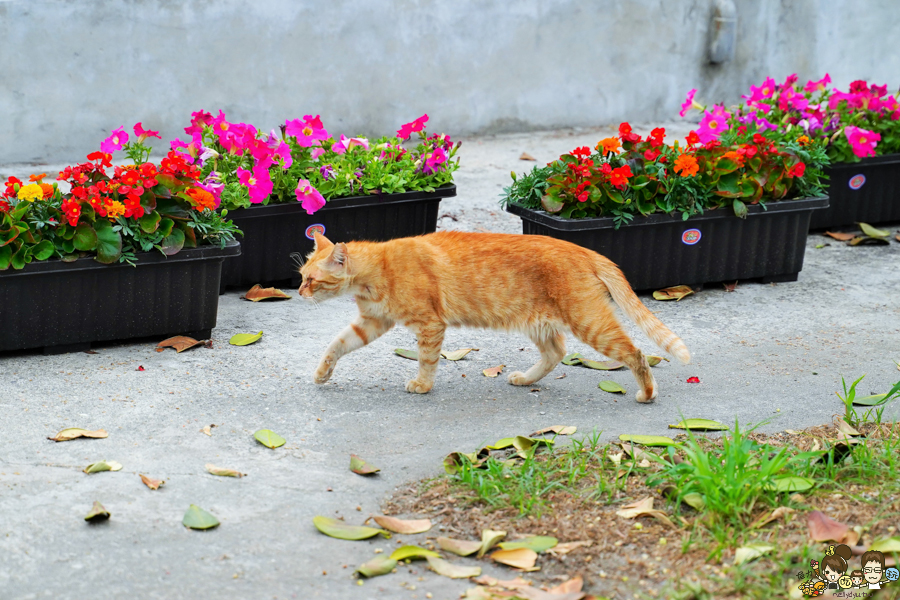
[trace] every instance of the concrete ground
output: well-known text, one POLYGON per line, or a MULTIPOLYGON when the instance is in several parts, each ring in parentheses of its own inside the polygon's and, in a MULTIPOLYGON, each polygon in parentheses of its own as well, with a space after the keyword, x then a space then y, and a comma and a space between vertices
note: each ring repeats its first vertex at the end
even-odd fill
MULTIPOLYGON (((0 598, 242 598, 456 598, 470 583, 441 578, 417 564, 357 586, 352 570, 375 553, 442 532, 356 542, 332 539, 319 534, 312 525, 314 515, 341 516, 358 525, 392 492, 418 479, 440 475, 442 457, 454 450, 470 451, 496 439, 558 424, 578 426, 580 434, 600 430, 607 441, 622 433, 662 434, 683 416, 762 425, 764 432, 828 423, 843 408, 835 394, 841 378, 868 374, 861 387, 865 394, 885 391, 900 375, 892 360, 900 360, 900 244, 851 248, 814 234, 808 240, 805 266, 798 282, 769 285, 742 282, 732 294, 715 285, 677 303, 641 298, 691 348, 693 365, 665 363, 655 369, 661 397, 652 405, 635 404, 635 383, 627 371, 604 373, 562 365, 532 391, 482 376, 482 369, 500 364, 519 370, 535 362, 538 353, 524 337, 488 331, 453 330, 444 348, 479 347, 460 362, 441 361, 435 390, 421 397, 403 391, 417 365, 393 354, 394 347, 414 348, 415 338, 402 327, 341 360, 329 384, 315 387, 310 376, 324 347, 355 315, 354 302, 346 298, 314 307, 297 297, 280 303, 248 304, 236 290, 222 295, 213 349, 155 353, 153 342, 105 345, 94 354, 78 353, 54 356, 26 352, 0 356, 0 598), (180 519, 192 502, 216 514, 222 526, 206 532, 184 529, 180 519), (66 427, 106 428, 109 438, 55 443, 45 438, 66 427), (253 431, 269 427, 287 439, 286 446, 272 451, 255 442, 253 431), (367 479, 348 471, 350 453, 356 453, 382 469, 367 479), (113 513, 110 521, 92 526, 82 519, 96 499, 113 513), (123 470, 86 475, 80 469, 103 458, 121 462, 123 470), (258 344, 237 348, 226 343, 233 333, 265 331, 258 344), (247 473, 241 480, 211 476, 205 471, 206 462, 247 473), (614 379, 630 391, 624 398, 597 389, 601 379, 614 379), (138 474, 167 481, 157 492, 144 487, 138 474), (212 423, 211 437, 199 431, 212 423)), ((524 150, 543 163, 578 145, 593 144, 612 129, 503 136, 465 140, 458 197, 442 203, 440 228, 520 232, 519 220, 500 210, 496 199, 513 168, 520 172, 534 164, 517 159, 524 150)), ((648 352, 659 352, 631 325, 637 343, 648 352)), ((484 562, 485 572, 506 577, 511 572, 484 562)), ((569 350, 595 354, 572 339, 569 350)), ((28 171, 0 168, 0 173, 26 176, 28 171)))

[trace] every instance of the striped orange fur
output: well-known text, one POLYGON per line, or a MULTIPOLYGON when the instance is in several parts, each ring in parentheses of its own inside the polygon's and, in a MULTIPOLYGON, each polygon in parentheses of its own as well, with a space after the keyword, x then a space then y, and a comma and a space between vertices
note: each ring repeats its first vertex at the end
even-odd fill
POLYGON ((445 331, 449 326, 470 326, 523 332, 538 346, 541 360, 526 371, 509 373, 509 383, 529 386, 551 372, 565 355, 565 332, 569 332, 604 355, 627 365, 638 382, 637 402, 650 402, 657 397, 657 387, 647 361, 618 322, 609 296, 653 341, 685 364, 691 360, 685 344, 649 311, 631 289, 621 271, 605 257, 574 244, 543 236, 450 232, 437 233, 385 242, 354 242, 334 244, 316 233, 316 247, 300 270, 304 280, 298 292, 305 298, 323 300, 345 294, 355 295, 360 315, 331 342, 314 374, 315 383, 326 383, 340 357, 373 341, 399 322, 418 335, 419 375, 405 385, 409 392, 426 393, 432 389, 445 331))

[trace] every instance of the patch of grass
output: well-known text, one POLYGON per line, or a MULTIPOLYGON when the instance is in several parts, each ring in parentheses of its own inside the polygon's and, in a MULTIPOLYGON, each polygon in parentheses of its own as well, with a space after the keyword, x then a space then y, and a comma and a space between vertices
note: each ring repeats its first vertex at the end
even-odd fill
POLYGON ((889 403, 900 397, 900 382, 896 383, 891 390, 887 393, 860 416, 854 405, 856 398, 856 387, 866 375, 864 374, 855 380, 848 388, 843 376, 841 378, 844 395, 835 392, 838 397, 843 403, 845 408, 844 421, 854 427, 866 422, 874 422, 876 425, 881 424, 883 414, 889 403))

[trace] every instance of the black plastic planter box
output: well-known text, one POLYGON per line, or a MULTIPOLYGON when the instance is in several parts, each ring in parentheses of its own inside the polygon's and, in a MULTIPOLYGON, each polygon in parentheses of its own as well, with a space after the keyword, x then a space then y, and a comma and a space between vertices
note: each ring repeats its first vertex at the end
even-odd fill
POLYGON ((256 206, 230 211, 227 216, 243 231, 241 256, 227 260, 223 268, 222 289, 228 286, 248 287, 254 284, 299 286, 298 261, 291 256, 297 254, 301 259, 314 248, 313 232, 316 228, 332 242, 341 242, 361 240, 381 241, 430 233, 436 230, 440 199, 456 195, 456 186, 448 186, 429 192, 409 192, 400 194, 362 196, 333 199, 313 215, 308 215, 298 202, 256 206))
POLYGON ((815 230, 851 226, 859 222, 873 224, 900 221, 900 153, 864 158, 858 163, 835 163, 830 170, 829 208, 814 212, 809 227, 815 230))
POLYGON ((744 279, 760 279, 764 282, 795 281, 802 268, 810 216, 814 210, 828 206, 828 197, 769 202, 765 210, 759 206, 749 206, 747 219, 737 218, 729 207, 713 210, 685 221, 678 215, 656 214, 645 217, 636 216, 632 223, 615 229, 611 218, 564 219, 554 215, 509 204, 506 210, 522 217, 524 234, 545 235, 575 243, 604 255, 620 267, 635 290, 652 290, 680 284, 690 285, 744 279))
POLYGON ((103 265, 88 257, 67 263, 56 260, 35 262, 18 271, 11 269, 0 272, 0 351, 42 348, 48 354, 90 349, 90 343, 156 336, 160 340, 176 335, 186 335, 200 339, 208 338, 216 324, 221 270, 226 257, 238 256, 241 250, 239 242, 231 242, 224 248, 209 246, 187 249, 168 257, 156 252, 139 254, 135 267, 125 264, 103 265))

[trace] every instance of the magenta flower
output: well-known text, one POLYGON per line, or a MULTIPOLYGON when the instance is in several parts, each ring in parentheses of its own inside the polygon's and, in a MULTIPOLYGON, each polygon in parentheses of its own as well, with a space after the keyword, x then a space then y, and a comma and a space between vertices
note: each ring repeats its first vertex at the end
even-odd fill
POLYGON ((696 89, 691 89, 688 93, 685 100, 681 106, 681 110, 678 114, 683 118, 691 108, 696 108, 700 106, 694 101, 694 97, 697 91, 696 89))
POLYGON ((219 115, 209 120, 208 123, 213 129, 216 134, 220 138, 228 132, 232 124, 227 121, 222 110, 219 110, 219 115))
POLYGON ((112 131, 110 136, 103 141, 100 146, 101 151, 108 154, 112 154, 116 151, 121 149, 129 140, 129 135, 125 132, 123 126, 117 129, 112 131))
POLYGON ((275 130, 272 130, 266 143, 271 151, 271 155, 273 158, 278 157, 284 170, 290 168, 293 162, 289 145, 285 142, 276 134, 275 130))
POLYGON ((831 83, 831 77, 827 72, 824 77, 817 81, 809 80, 803 89, 807 92, 824 91, 827 87, 827 85, 831 83))
POLYGON ((273 186, 267 165, 260 163, 253 167, 252 173, 242 168, 238 168, 237 172, 240 183, 244 185, 248 188, 251 203, 256 204, 262 203, 266 198, 272 192, 273 186))
POLYGON ((311 215, 323 207, 326 202, 321 193, 312 186, 308 180, 304 179, 299 179, 295 191, 298 200, 307 213, 311 215))
POLYGON ((310 115, 305 115, 302 122, 298 119, 285 121, 285 134, 296 137, 298 144, 303 147, 310 147, 318 144, 322 140, 328 139, 329 135, 322 123, 318 114, 314 118, 310 115))
POLYGON ((710 141, 717 139, 723 131, 728 130, 729 126, 727 121, 729 114, 723 106, 715 105, 712 112, 706 111, 698 126, 697 133, 702 143, 706 144, 710 141))
POLYGON ((887 94, 887 85, 879 86, 873 84, 871 87, 871 92, 875 97, 879 98, 887 94))
POLYGON ((788 76, 784 82, 781 87, 782 90, 793 89, 793 84, 797 81, 798 77, 796 73, 788 76))
POLYGON ((326 150, 319 146, 317 146, 312 149, 311 154, 311 158, 312 160, 316 160, 326 152, 326 150))
POLYGON ((192 134, 192 141, 187 143, 177 138, 170 142, 171 149, 177 151, 185 160, 189 164, 193 164, 201 153, 203 146, 203 141, 200 132, 192 134), (181 150, 182 147, 186 150, 181 150))
POLYGON ((876 154, 875 149, 881 138, 880 134, 853 126, 845 126, 844 131, 845 135, 855 155, 861 157, 873 156, 876 154))
POLYGON ((778 100, 779 108, 783 111, 787 111, 792 109, 801 111, 807 108, 809 104, 808 99, 802 94, 794 92, 793 88, 787 88, 780 96, 778 100))
POLYGON ((186 134, 192 135, 195 133, 201 133, 203 125, 205 125, 211 122, 213 118, 211 114, 202 110, 191 113, 191 126, 184 128, 186 134))
POLYGON ((332 151, 338 154, 343 154, 348 150, 355 146, 360 146, 367 150, 369 149, 369 144, 367 138, 347 138, 341 133, 340 140, 332 144, 332 151))
POLYGON ((437 171, 441 165, 447 161, 448 156, 441 146, 434 150, 434 152, 427 155, 423 169, 423 173, 431 174, 437 171))
POLYGON ((406 139, 410 137, 413 132, 419 132, 424 129, 429 118, 427 114, 423 114, 422 116, 409 123, 404 124, 397 132, 397 136, 401 139, 406 139))
POLYGON ((750 86, 751 96, 743 96, 741 97, 747 99, 748 103, 754 103, 772 97, 776 90, 777 86, 776 82, 769 76, 760 87, 750 86))
POLYGON ((154 131, 148 130, 143 129, 141 121, 134 125, 133 130, 135 135, 138 136, 138 143, 142 142, 149 137, 155 137, 161 139, 158 131, 154 131))

